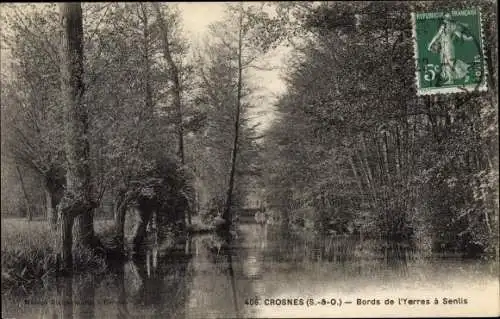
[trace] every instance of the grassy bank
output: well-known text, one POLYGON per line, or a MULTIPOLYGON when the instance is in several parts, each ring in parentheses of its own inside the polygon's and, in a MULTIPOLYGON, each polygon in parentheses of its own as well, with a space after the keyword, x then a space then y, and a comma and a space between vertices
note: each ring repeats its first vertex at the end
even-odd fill
MULTIPOLYGON (((48 228, 48 224, 44 221, 33 221, 29 222, 23 219, 2 219, 1 224, 1 252, 2 282, 1 287, 2 293, 7 290, 16 289, 25 289, 38 283, 48 280, 57 274, 56 233, 48 228)), ((81 272, 104 273, 106 270, 106 262, 102 257, 95 255, 91 250, 80 249, 74 252, 74 268, 75 272, 81 272)), ((96 231, 98 234, 108 227, 107 222, 96 222, 96 231)))
MULTIPOLYGON (((26 219, 12 218, 1 219, 1 253, 2 281, 1 288, 2 292, 13 289, 23 289, 52 278, 56 275, 58 269, 56 248, 57 238, 57 233, 49 228, 46 220, 34 220, 29 223, 26 219)), ((105 257, 97 255, 91 250, 79 249, 74 251, 74 273, 88 273, 101 274, 106 271, 106 262, 105 257)), ((102 220, 96 219, 94 225, 96 234, 108 249, 114 242, 113 220, 102 220)), ((188 232, 193 234, 213 231, 212 225, 206 225, 194 216, 192 225, 188 226, 188 232)), ((128 216, 125 227, 125 238, 127 242, 131 241, 134 217, 128 216)))

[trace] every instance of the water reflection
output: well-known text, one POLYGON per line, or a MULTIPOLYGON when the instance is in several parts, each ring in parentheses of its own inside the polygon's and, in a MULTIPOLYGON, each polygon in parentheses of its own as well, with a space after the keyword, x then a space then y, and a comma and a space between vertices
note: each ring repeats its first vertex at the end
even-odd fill
POLYGON ((117 296, 116 309, 117 307, 116 318, 119 319, 125 319, 129 317, 129 313, 127 305, 126 291, 125 286, 126 286, 125 279, 125 265, 118 265, 116 268, 116 274, 114 282, 117 288, 117 296))
POLYGON ((193 277, 191 281, 192 289, 189 302, 189 318, 219 318, 224 317, 239 318, 245 316, 242 312, 242 302, 245 296, 251 294, 252 288, 250 284, 244 280, 241 280, 242 272, 237 242, 231 241, 214 235, 199 237, 194 239, 195 252, 193 256, 193 277), (207 291, 213 291, 213 293, 207 293, 207 291))
POLYGON ((156 246, 146 252, 145 256, 135 258, 125 266, 128 276, 127 282, 130 287, 130 299, 131 303, 128 307, 135 315, 139 316, 147 314, 147 317, 156 318, 181 318, 185 316, 185 311, 184 307, 188 294, 188 288, 187 281, 189 277, 188 270, 188 266, 191 254, 187 247, 190 243, 186 242, 180 248, 179 246, 160 252, 156 246))
POLYGON ((64 280, 60 286, 61 291, 60 294, 60 301, 59 305, 61 309, 60 311, 63 319, 72 319, 73 317, 73 279, 71 278, 66 279, 68 280, 64 280))
POLYGON ((231 282, 231 286, 232 290, 233 300, 235 311, 236 317, 240 318, 240 312, 238 306, 238 299, 236 285, 236 281, 233 267, 232 256, 232 252, 230 248, 228 247, 225 251, 226 256, 228 261, 228 271, 231 282))
POLYGON ((91 276, 87 276, 76 282, 75 282, 72 301, 73 306, 73 310, 76 315, 76 318, 81 319, 90 319, 95 318, 95 279, 91 276))
POLYGON ((82 319, 95 318, 95 282, 93 276, 81 276, 77 278, 60 278, 55 285, 55 293, 52 295, 34 295, 31 301, 29 298, 24 300, 26 303, 34 307, 39 307, 45 305, 45 309, 41 308, 40 317, 45 318, 82 319))
MULTIPOLYGON (((21 296, 10 295, 2 297, 2 317, 35 318, 216 318, 287 316, 322 316, 318 313, 308 313, 305 309, 246 305, 245 300, 258 296, 264 300, 284 297, 291 298, 309 296, 355 296, 382 293, 397 295, 396 290, 409 294, 429 294, 424 289, 445 294, 457 295, 456 291, 463 289, 469 294, 494 290, 498 268, 488 269, 491 264, 439 259, 417 259, 413 250, 403 246, 380 245, 379 249, 372 249, 373 243, 357 241, 347 237, 333 237, 303 236, 292 233, 281 233, 269 226, 251 225, 241 225, 239 238, 230 242, 221 238, 207 234, 186 239, 170 249, 154 246, 144 250, 143 254, 126 263, 113 266, 109 275, 101 279, 90 276, 76 276, 48 284, 21 296), (293 314, 286 311, 300 311, 293 314)), ((324 313, 329 317, 339 314, 324 313)))

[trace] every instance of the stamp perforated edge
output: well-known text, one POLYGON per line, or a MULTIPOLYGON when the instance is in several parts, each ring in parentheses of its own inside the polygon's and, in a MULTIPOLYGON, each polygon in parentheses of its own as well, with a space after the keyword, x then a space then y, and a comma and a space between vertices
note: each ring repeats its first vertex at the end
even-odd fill
POLYGON ((478 7, 473 8, 478 12, 479 18, 479 27, 481 42, 480 40, 481 51, 483 63, 482 67, 483 75, 483 79, 479 85, 468 85, 460 87, 432 88, 425 89, 420 87, 420 75, 418 61, 418 45, 416 27, 416 12, 411 12, 412 34, 413 45, 414 51, 415 73, 415 83, 417 90, 417 95, 420 96, 443 94, 465 93, 480 92, 484 92, 488 90, 487 81, 488 74, 487 65, 487 60, 485 48, 486 44, 481 9, 478 7))

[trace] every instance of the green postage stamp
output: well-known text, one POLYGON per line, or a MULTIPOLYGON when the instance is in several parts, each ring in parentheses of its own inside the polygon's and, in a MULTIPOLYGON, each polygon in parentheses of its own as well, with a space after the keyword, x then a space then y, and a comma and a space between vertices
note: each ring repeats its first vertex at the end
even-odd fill
POLYGON ((439 12, 412 13, 412 18, 415 54, 417 94, 422 95, 483 91, 487 91, 486 66, 484 55, 484 43, 482 34, 481 15, 479 9, 468 9, 466 10, 454 10, 439 12))

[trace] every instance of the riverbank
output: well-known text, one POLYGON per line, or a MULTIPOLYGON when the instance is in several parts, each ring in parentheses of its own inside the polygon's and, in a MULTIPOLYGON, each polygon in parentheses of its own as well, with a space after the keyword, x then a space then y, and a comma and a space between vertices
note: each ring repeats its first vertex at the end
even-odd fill
MULTIPOLYGON (((42 283, 47 279, 56 275, 58 269, 56 248, 57 234, 50 229, 46 221, 42 220, 34 220, 29 222, 25 219, 11 218, 13 219, 1 219, 1 253, 2 281, 1 288, 2 292, 17 289, 25 290, 34 285, 42 283)), ((74 252, 74 273, 90 273, 96 275, 104 274, 107 270, 107 261, 105 257, 90 250, 80 249, 74 252)), ((105 243, 113 241, 114 232, 112 231, 113 220, 101 220, 97 219, 94 223, 96 235, 105 243)), ((195 216, 191 225, 187 225, 187 231, 191 235, 214 232, 214 227, 203 223, 195 216)), ((166 250, 171 247, 161 247, 166 250)), ((166 246, 171 246, 167 241, 166 246)), ((127 255, 126 251, 122 252, 127 255)))
MULTIPOLYGON (((438 298, 440 305, 427 305, 427 314, 444 312, 469 313, 478 307, 487 308, 493 302, 486 297, 498 294, 497 272, 487 264, 473 260, 467 261, 436 258, 387 264, 383 260, 373 259, 348 261, 312 258, 309 252, 328 251, 332 245, 327 241, 319 242, 319 247, 304 248, 304 239, 271 235, 271 227, 267 231, 257 224, 239 224, 240 240, 234 242, 230 250, 214 249, 214 237, 209 234, 192 236, 182 251, 173 251, 163 255, 151 246, 146 257, 127 261, 113 272, 102 276, 69 276, 54 283, 50 282, 21 296, 7 293, 3 297, 2 317, 13 317, 30 319, 60 317, 64 313, 73 313, 75 317, 99 318, 118 317, 143 318, 186 318, 199 319, 209 317, 225 318, 242 317, 272 317, 273 311, 284 311, 289 317, 306 317, 311 308, 304 304, 285 307, 276 303, 288 298, 299 299, 303 296, 320 296, 329 301, 340 298, 344 301, 352 301, 355 307, 358 298, 379 300, 394 299, 395 305, 385 308, 391 315, 416 310, 419 305, 400 302, 398 298, 417 299, 438 298), (265 296, 259 305, 245 303, 243 296, 260 296, 265 296), (454 299, 467 298, 468 304, 444 304, 444 298, 454 299), (236 301, 240 314, 236 314, 234 299, 236 301), (289 249, 275 250, 288 244, 289 249)), ((346 308, 333 308, 330 304, 324 310, 327 317, 338 314, 352 313, 346 308)), ((374 314, 380 305, 367 304, 362 306, 374 314)))
MULTIPOLYGON (((37 284, 42 283, 57 274, 58 264, 56 251, 57 233, 49 229, 48 224, 44 221, 33 221, 29 222, 24 219, 2 219, 1 224, 1 264, 2 270, 1 281, 2 279, 1 288, 2 293, 9 290, 18 289, 25 290, 37 284)), ((87 249, 80 249, 74 252, 74 273, 82 273, 103 274, 107 271, 106 260, 102 257, 87 249)), ((106 221, 96 223, 96 233, 99 237, 109 225, 106 221)))

